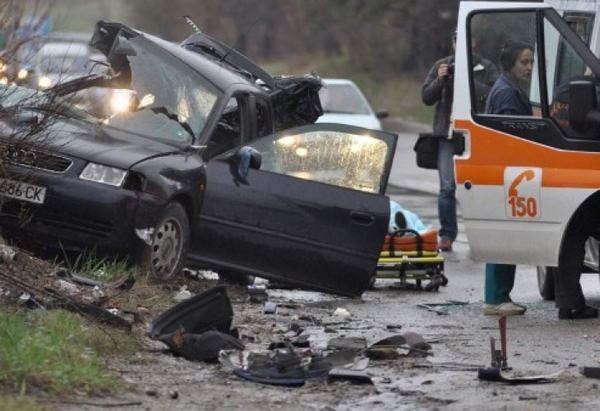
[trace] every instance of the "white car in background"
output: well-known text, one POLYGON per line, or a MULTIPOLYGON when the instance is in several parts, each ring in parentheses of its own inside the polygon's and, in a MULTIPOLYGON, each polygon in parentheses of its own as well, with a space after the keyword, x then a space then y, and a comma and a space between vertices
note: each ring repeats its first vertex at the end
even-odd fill
POLYGON ((323 123, 339 123, 363 127, 376 130, 382 130, 382 125, 380 120, 388 116, 388 112, 380 112, 376 113, 371 107, 367 99, 355 83, 348 79, 336 79, 326 78, 322 80, 324 86, 320 89, 319 94, 324 114, 316 122, 323 123))

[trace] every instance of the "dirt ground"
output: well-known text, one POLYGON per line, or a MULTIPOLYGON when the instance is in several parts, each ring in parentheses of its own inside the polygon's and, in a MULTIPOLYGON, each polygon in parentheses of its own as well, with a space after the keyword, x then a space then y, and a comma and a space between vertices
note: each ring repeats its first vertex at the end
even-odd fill
MULTIPOLYGON (((365 371, 371 383, 323 378, 310 378, 301 386, 288 387, 263 384, 241 378, 219 363, 194 362, 172 355, 163 343, 144 338, 142 350, 126 360, 107 359, 111 369, 135 387, 134 391, 114 397, 100 398, 85 397, 52 405, 57 409, 69 411, 110 409, 119 411, 232 409, 259 410, 309 410, 330 411, 363 410, 467 411, 494 410, 553 411, 595 409, 600 407, 600 380, 583 376, 582 368, 600 366, 600 329, 598 321, 558 321, 553 303, 540 300, 535 281, 535 269, 520 267, 513 297, 528 306, 527 315, 508 319, 508 364, 512 369, 504 375, 550 376, 548 383, 514 384, 484 381, 478 379, 478 368, 490 366, 490 337, 498 338, 498 318, 481 315, 483 282, 482 267, 471 260, 468 242, 461 235, 453 253, 444 254, 449 284, 438 291, 429 292, 401 287, 395 279, 377 280, 375 288, 354 299, 304 291, 267 289, 268 301, 278 306, 276 313, 265 313, 265 302, 251 302, 246 287, 227 285, 227 291, 234 313, 232 326, 238 329, 240 337, 249 352, 263 352, 272 343, 299 334, 308 336, 310 351, 298 348, 297 352, 314 353, 325 352, 332 340, 363 340, 368 347, 384 338, 415 333, 423 338, 430 346, 425 355, 410 355, 405 347, 395 349, 396 355, 371 358, 365 371)), ((600 294, 597 276, 583 277, 582 282, 590 305, 600 306, 600 294)), ((420 209, 421 197, 403 196, 400 202, 431 220, 435 214, 434 207, 420 209)), ((195 293, 217 286, 217 278, 209 276, 204 279, 187 280, 188 288, 195 293)), ((154 309, 137 328, 141 335, 160 312, 154 309)))

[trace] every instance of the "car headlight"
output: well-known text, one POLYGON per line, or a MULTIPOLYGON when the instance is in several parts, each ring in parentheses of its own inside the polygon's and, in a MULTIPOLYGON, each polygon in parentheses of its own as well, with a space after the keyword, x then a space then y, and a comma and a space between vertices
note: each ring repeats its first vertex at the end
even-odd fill
POLYGON ((113 90, 110 100, 110 106, 113 112, 119 112, 128 111, 131 105, 131 101, 133 94, 131 90, 119 89, 115 89, 117 90, 113 90))
POLYGON ((49 77, 45 76, 41 76, 43 77, 40 77, 38 82, 38 86, 43 89, 49 88, 52 84, 52 83, 49 77))
POLYGON ((29 73, 27 69, 22 68, 18 70, 17 77, 19 80, 23 80, 27 78, 29 73))
POLYGON ((126 176, 127 172, 121 169, 94 163, 89 163, 84 169, 80 175, 81 179, 95 182, 119 187, 121 186, 126 176))

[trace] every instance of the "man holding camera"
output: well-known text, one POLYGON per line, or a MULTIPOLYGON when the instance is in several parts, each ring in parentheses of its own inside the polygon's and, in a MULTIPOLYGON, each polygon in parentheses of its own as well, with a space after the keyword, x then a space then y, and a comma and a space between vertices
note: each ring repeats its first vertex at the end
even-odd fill
MULTIPOLYGON (((457 219, 457 211, 455 193, 456 189, 453 160, 455 145, 452 139, 453 135, 450 131, 451 114, 453 97, 454 63, 454 54, 436 61, 424 81, 422 89, 422 100, 425 105, 430 106, 436 104, 433 125, 433 134, 439 137, 437 168, 440 182, 440 188, 438 196, 438 214, 441 226, 439 232, 440 239, 439 246, 440 251, 452 251, 452 245, 458 234, 457 219)), ((483 112, 485 105, 485 98, 489 89, 499 75, 497 68, 488 60, 474 54, 474 61, 473 74, 475 78, 476 90, 479 97, 477 106, 478 112, 483 112)), ((456 45, 456 29, 451 36, 452 48, 454 52, 456 45)), ((474 38, 471 43, 474 47, 474 38)))

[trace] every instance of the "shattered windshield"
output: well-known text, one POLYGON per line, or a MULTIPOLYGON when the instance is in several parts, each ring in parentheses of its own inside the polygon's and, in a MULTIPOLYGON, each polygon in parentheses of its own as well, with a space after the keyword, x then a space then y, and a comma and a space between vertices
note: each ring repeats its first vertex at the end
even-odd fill
POLYGON ((137 106, 133 111, 120 113, 110 118, 107 122, 109 126, 130 130, 149 137, 180 143, 192 143, 201 133, 218 98, 218 92, 202 75, 185 64, 155 43, 167 43, 157 38, 148 39, 142 35, 129 39, 120 36, 117 49, 124 49, 131 73, 132 88, 136 93, 137 106))
POLYGON ((97 121, 97 119, 84 110, 78 108, 72 104, 67 100, 55 95, 39 90, 12 85, 0 85, 0 117, 4 118, 9 117, 26 112, 46 112, 80 119, 88 121, 97 121))

